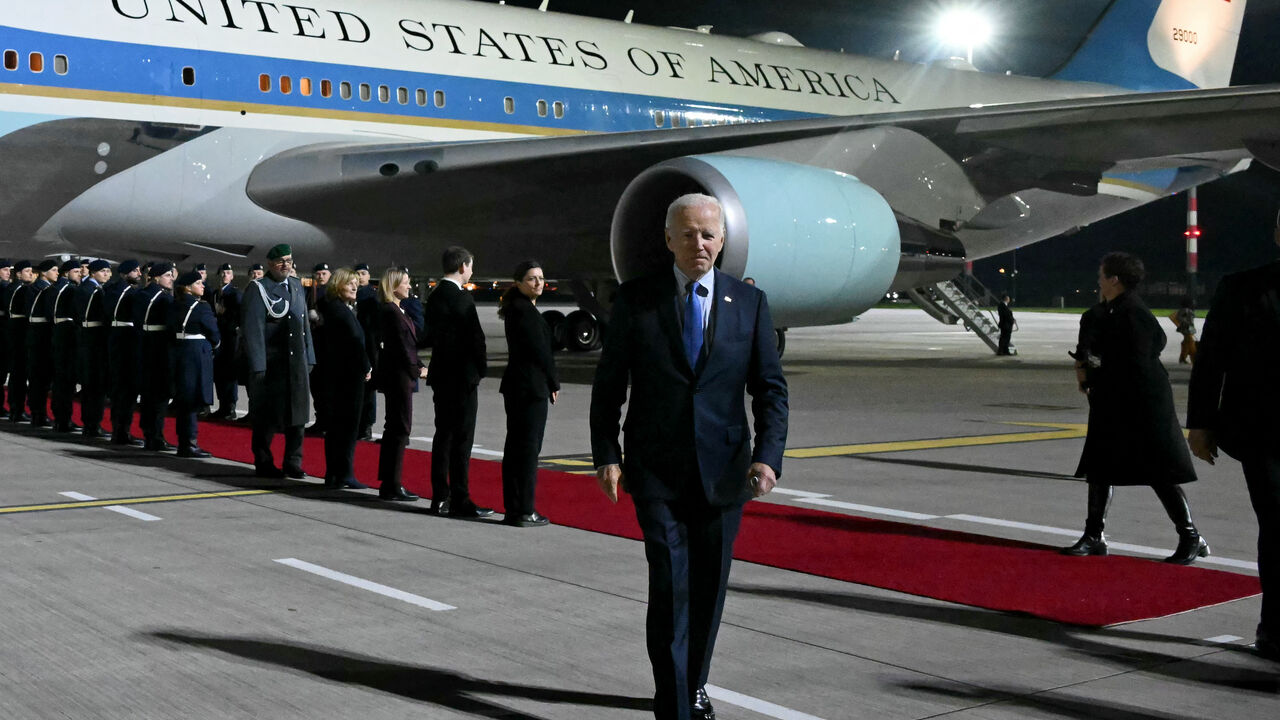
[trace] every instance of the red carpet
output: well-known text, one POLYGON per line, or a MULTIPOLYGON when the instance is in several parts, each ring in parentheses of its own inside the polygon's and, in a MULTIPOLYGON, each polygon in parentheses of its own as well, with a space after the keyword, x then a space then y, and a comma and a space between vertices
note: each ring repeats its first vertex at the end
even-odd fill
MULTIPOLYGON (((1261 591, 1256 577, 1198 567, 1184 567, 1124 556, 1068 558, 1047 546, 762 502, 749 503, 734 554, 740 560, 989 609, 1016 612, 1076 625, 1099 626, 1168 615, 1255 595, 1261 591)), ((641 538, 630 500, 624 497, 615 507, 599 492, 593 477, 541 470, 537 505, 555 524, 634 539, 641 538)), ((200 423, 200 445, 218 457, 251 464, 250 430, 240 424, 200 423)), ((500 462, 471 460, 471 486, 476 502, 502 511, 500 462)), ((407 450, 403 485, 424 497, 430 494, 428 451, 407 450)), ((374 484, 379 445, 359 442, 356 458, 357 475, 364 483, 374 484)), ((304 469, 311 475, 323 477, 323 440, 307 437, 304 448, 304 469)), ((275 450, 278 460, 284 442, 277 436, 275 450)))

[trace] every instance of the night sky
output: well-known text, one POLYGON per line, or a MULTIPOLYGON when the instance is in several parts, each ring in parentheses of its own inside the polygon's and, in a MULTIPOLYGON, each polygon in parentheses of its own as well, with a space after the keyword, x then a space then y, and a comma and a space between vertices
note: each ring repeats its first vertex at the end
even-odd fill
MULTIPOLYGON (((635 10, 634 22, 650 25, 690 27, 714 25, 713 33, 744 36, 770 30, 786 31, 807 46, 887 58, 900 51, 902 60, 922 62, 954 54, 931 37, 931 20, 946 3, 935 0, 702 0, 607 3, 596 0, 551 0, 550 10, 620 20, 629 8, 635 10)), ((1185 198, 1177 195, 1085 228, 1071 236, 1052 239, 1006 254, 975 263, 975 274, 995 290, 1009 290, 1008 275, 1000 275, 996 269, 1018 267, 1016 300, 1022 305, 1042 305, 1058 294, 1085 303, 1095 289, 1096 259, 1111 249, 1138 253, 1146 262, 1150 279, 1158 283, 1184 281, 1185 198)), ((1265 262, 1278 255, 1271 236, 1280 199, 1280 174, 1256 163, 1250 170, 1200 188, 1200 279, 1210 292, 1220 275, 1265 262)), ((996 36, 988 46, 975 49, 974 63, 980 70, 1034 76, 1050 75, 1068 58, 1108 4, 1110 0, 973 0, 996 22, 996 36)), ((1280 22, 1280 0, 1248 0, 1232 85, 1280 83, 1280 48, 1275 41, 1280 22)), ((541 0, 511 0, 508 4, 535 8, 541 0)))

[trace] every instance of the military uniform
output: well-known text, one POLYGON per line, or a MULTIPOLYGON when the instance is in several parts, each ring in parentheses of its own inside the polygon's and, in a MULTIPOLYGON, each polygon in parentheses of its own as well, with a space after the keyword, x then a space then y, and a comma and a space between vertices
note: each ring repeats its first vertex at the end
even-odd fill
POLYGON ((53 293, 52 310, 53 377, 52 392, 52 411, 55 431, 69 432, 73 429, 72 420, 73 401, 76 387, 76 331, 73 300, 76 285, 63 276, 48 292, 53 293))
POLYGON ((85 437, 97 437, 102 435, 100 427, 104 412, 108 381, 108 365, 107 344, 109 324, 106 304, 100 283, 91 277, 86 277, 76 291, 75 301, 77 326, 78 379, 81 385, 81 414, 85 437))
POLYGON ((53 285, 44 278, 39 276, 29 289, 32 299, 31 307, 28 311, 28 327, 26 335, 28 390, 27 402, 33 427, 41 427, 48 424, 49 391, 53 376, 53 355, 52 338, 54 293, 49 290, 53 285))
MULTIPOLYGON (((365 334, 367 351, 373 363, 375 373, 379 348, 379 302, 376 289, 369 285, 358 287, 356 299, 357 318, 365 334)), ((364 390, 358 435, 359 439, 371 439, 373 426, 377 415, 377 391, 375 383, 368 383, 364 390)))
POLYGON ((207 457, 206 453, 197 446, 197 410, 213 402, 214 366, 214 351, 220 343, 220 335, 214 313, 209 304, 190 294, 182 294, 169 306, 167 318, 168 333, 172 340, 170 351, 179 457, 207 457))
MULTIPOLYGON (((7 317, 8 299, 13 286, 11 281, 0 279, 0 412, 8 413, 6 401, 8 368, 9 362, 7 317)), ((0 268, 11 267, 7 260, 0 260, 0 268)))
POLYGON ((137 398, 138 329, 133 322, 132 301, 140 291, 121 276, 114 279, 103 288, 104 299, 110 321, 107 344, 107 361, 109 370, 108 393, 111 403, 112 443, 122 445, 137 444, 130 435, 137 398))
POLYGON ((213 368, 215 392, 218 400, 218 415, 232 416, 238 403, 238 388, 236 366, 236 359, 239 347, 239 331, 242 298, 241 293, 233 284, 228 284, 205 295, 210 299, 221 339, 221 343, 214 352, 213 368))
POLYGON ((137 386, 140 392, 139 419, 147 450, 171 450, 164 438, 164 421, 169 400, 169 335, 166 323, 169 307, 173 301, 169 291, 157 284, 153 283, 138 291, 132 302, 134 329, 139 333, 137 386))
POLYGON ((26 416, 25 407, 27 392, 27 369, 26 336, 28 328, 28 317, 34 297, 29 284, 14 280, 7 294, 4 305, 6 310, 9 367, 8 402, 11 420, 15 422, 22 420, 26 416))

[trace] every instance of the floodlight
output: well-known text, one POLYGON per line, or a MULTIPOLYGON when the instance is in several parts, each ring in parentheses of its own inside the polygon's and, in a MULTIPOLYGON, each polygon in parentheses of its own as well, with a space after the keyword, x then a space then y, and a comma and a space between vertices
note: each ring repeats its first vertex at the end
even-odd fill
POLYGON ((946 45, 964 47, 967 52, 967 61, 972 64, 974 46, 983 45, 989 41, 993 33, 993 26, 989 18, 973 8, 953 8, 944 12, 935 24, 935 33, 939 40, 946 45))

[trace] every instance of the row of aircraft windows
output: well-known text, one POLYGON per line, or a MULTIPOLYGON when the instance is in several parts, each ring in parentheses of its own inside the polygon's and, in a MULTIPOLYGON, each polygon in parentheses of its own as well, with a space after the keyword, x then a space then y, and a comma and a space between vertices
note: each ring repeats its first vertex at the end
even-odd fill
POLYGON ((660 128, 667 126, 668 119, 672 128, 684 126, 689 127, 753 123, 763 121, 756 119, 736 116, 720 115, 697 112, 684 113, 676 111, 654 110, 653 115, 655 127, 660 128))
MULTIPOLYGON (((8 49, 3 52, 3 66, 5 70, 14 71, 18 70, 20 66, 20 53, 16 50, 8 49)), ((45 72, 45 62, 43 52, 31 52, 28 56, 28 69, 34 73, 45 72)), ((57 54, 54 58, 53 69, 57 75, 66 75, 69 71, 69 61, 67 55, 57 54)))
MULTIPOLYGON (((259 76, 259 90, 265 94, 274 90, 287 96, 296 91, 303 96, 310 96, 317 92, 322 98, 329 98, 335 95, 335 85, 330 79, 321 79, 317 86, 310 77, 293 78, 284 74, 273 79, 271 75, 264 73, 259 76)), ((445 108, 446 96, 444 90, 437 90, 429 95, 427 90, 419 88, 415 90, 405 87, 392 88, 386 85, 377 85, 376 92, 378 101, 384 103, 392 102, 393 92, 397 104, 408 105, 412 102, 421 107, 427 106, 429 102, 437 108, 445 108)), ((346 81, 339 81, 336 87, 336 95, 345 101, 357 97, 366 103, 374 98, 375 87, 368 83, 360 83, 356 85, 346 81)), ((546 100, 537 100, 537 109, 539 117, 546 117, 550 114, 559 119, 565 116, 565 104, 559 100, 549 104, 546 100)), ((515 113, 515 100, 511 97, 504 97, 504 111, 508 114, 515 113)))

